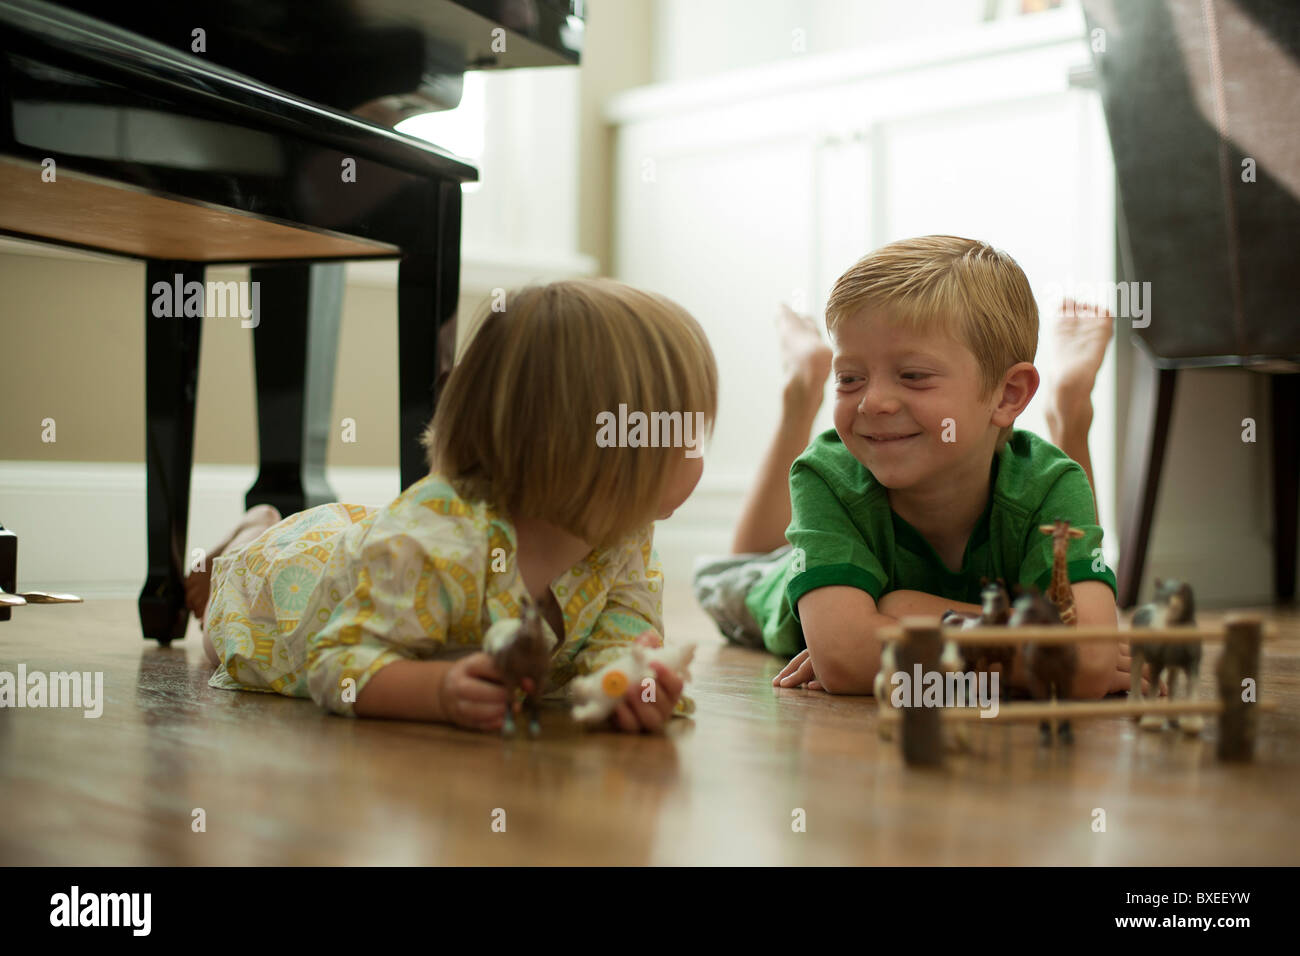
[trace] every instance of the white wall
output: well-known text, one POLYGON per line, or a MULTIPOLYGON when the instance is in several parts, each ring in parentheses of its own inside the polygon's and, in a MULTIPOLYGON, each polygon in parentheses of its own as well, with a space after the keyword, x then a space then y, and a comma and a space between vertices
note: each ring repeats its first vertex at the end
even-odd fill
POLYGON ((963 31, 983 21, 989 0, 769 0, 659 0, 656 10, 655 81, 661 83, 680 81, 812 54, 867 48, 886 42, 922 36, 932 37, 963 31))
MULTIPOLYGON (((869 250, 894 239, 929 233, 963 234, 987 240, 1017 257, 1039 296, 1044 315, 1038 362, 1046 377, 1055 360, 1051 328, 1056 306, 1043 301, 1044 290, 1078 280, 1110 281, 1113 268, 1113 175, 1102 116, 1095 94, 1068 87, 1069 70, 1089 61, 1078 11, 1064 11, 859 51, 816 55, 624 94, 610 112, 618 124, 616 261, 619 278, 674 296, 702 321, 718 355, 722 388, 716 434, 698 496, 661 533, 664 550, 674 552, 673 536, 688 538, 679 551, 725 549, 738 506, 778 417, 782 377, 772 318, 782 299, 818 316, 837 276, 869 250)), ((1114 361, 1108 358, 1098 384, 1093 452, 1100 505, 1107 528, 1114 528, 1114 361)), ((1046 435, 1043 389, 1018 424, 1046 435)), ((1106 541, 1108 561, 1117 561, 1117 540, 1112 533, 1106 541)), ((829 403, 823 408, 822 425, 829 428, 829 403)))
MULTIPOLYGON (((688 575, 693 553, 725 550, 740 502, 776 417, 781 377, 772 320, 777 301, 795 299, 818 315, 834 277, 866 251, 892 239, 933 231, 984 237, 1015 256, 1031 279, 1042 313, 1038 367, 1048 381, 1055 362, 1052 295, 1075 284, 1108 284, 1114 279, 1114 163, 1096 95, 1066 86, 1067 72, 1090 63, 1082 17, 1072 0, 1062 10, 1022 17, 1009 15, 1018 4, 997 1, 998 22, 980 26, 990 5, 974 0, 839 3, 834 0, 660 0, 656 22, 656 85, 625 94, 610 105, 610 117, 618 126, 616 275, 678 298, 703 321, 719 356, 722 392, 717 432, 700 489, 658 536, 671 575, 688 575), (795 29, 802 30, 803 54, 792 48, 795 29)), ((1186 577, 1205 606, 1262 604, 1270 600, 1272 523, 1266 380, 1237 369, 1182 372, 1142 595, 1154 575, 1186 577), (1261 423, 1257 444, 1240 443, 1240 420, 1248 416, 1261 423)), ((1123 454, 1132 353, 1131 332, 1121 321, 1097 384, 1091 446, 1109 563, 1117 564, 1120 519, 1117 490, 1123 454)), ((1018 424, 1047 435, 1039 398, 1018 424)))

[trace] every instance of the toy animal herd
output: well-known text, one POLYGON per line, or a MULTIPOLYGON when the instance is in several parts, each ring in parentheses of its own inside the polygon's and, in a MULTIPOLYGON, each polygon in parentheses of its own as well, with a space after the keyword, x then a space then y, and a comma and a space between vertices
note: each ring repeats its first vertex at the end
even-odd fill
MULTIPOLYGON (((1040 532, 1053 536, 1053 585, 1042 595, 1033 587, 1019 588, 1013 601, 1002 581, 982 580, 981 613, 971 615, 949 610, 940 619, 944 629, 957 631, 990 626, 1006 627, 1069 625, 1075 622, 1074 602, 1065 573, 1067 542, 1083 535, 1063 520, 1039 527, 1040 532)), ((1167 676, 1170 698, 1190 697, 1198 678, 1201 655, 1200 640, 1181 642, 1131 642, 1131 674, 1130 699, 1141 701, 1158 695, 1161 680, 1167 676), (1142 692, 1143 664, 1150 664, 1148 694, 1142 692)), ((1031 697, 1036 700, 1056 700, 1066 694, 1078 667, 1077 645, 1028 641, 1021 644, 1031 697)), ((1133 628, 1158 628, 1196 625, 1192 588, 1182 581, 1156 579, 1154 602, 1139 607, 1132 619, 1133 628)), ((1018 645, 963 645, 959 636, 945 636, 941 667, 946 671, 987 671, 997 665, 1005 676, 1010 670, 1018 645)), ((1204 718, 1196 715, 1168 718, 1148 713, 1139 720, 1142 729, 1161 730, 1171 723, 1190 735, 1201 732, 1204 718)), ((895 667, 892 648, 886 648, 876 689, 880 700, 881 676, 895 667)), ((1070 722, 1063 719, 1055 729, 1064 743, 1072 741, 1070 722)), ((1052 741, 1052 726, 1045 720, 1039 725, 1044 744, 1052 741)))

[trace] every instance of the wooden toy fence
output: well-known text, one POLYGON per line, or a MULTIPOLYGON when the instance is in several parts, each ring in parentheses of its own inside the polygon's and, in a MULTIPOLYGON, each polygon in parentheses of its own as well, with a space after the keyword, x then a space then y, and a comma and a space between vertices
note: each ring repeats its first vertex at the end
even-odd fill
POLYGON ((982 627, 962 631, 943 627, 932 617, 908 617, 878 633, 883 642, 896 641, 896 670, 911 674, 918 663, 923 673, 940 672, 940 655, 944 640, 958 640, 961 646, 1047 644, 1125 640, 1132 643, 1222 641, 1225 647, 1216 667, 1219 700, 1161 700, 1139 701, 1121 699, 1090 701, 1000 703, 997 716, 981 718, 980 708, 907 706, 896 708, 887 700, 881 702, 880 718, 884 726, 900 723, 904 761, 912 765, 939 765, 943 758, 942 722, 972 720, 989 722, 1052 721, 1121 716, 1204 714, 1218 715, 1217 757, 1225 761, 1248 761, 1253 758, 1258 711, 1276 709, 1258 701, 1260 646, 1265 637, 1263 622, 1258 616, 1229 615, 1220 628, 1187 627, 1143 628, 1122 631, 1111 628, 1046 626, 1010 627, 982 627), (1243 701, 1243 680, 1255 680, 1255 701, 1243 701))

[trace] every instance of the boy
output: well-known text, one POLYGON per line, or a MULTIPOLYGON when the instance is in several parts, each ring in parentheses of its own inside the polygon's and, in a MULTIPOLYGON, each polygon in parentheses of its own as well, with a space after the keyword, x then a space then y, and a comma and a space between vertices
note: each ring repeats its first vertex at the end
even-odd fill
MULTIPOLYGON (((1068 568, 1079 626, 1117 626, 1114 573, 1099 560, 1101 538, 1090 487, 1086 438, 1091 412, 1089 393, 1110 334, 1110 316, 1093 311, 1063 328, 1070 349, 1049 416, 1055 439, 1072 446, 1074 457, 1031 433, 1011 427, 1037 391, 1037 308, 1025 276, 1013 259, 981 242, 949 236, 929 236, 892 243, 862 258, 838 280, 827 304, 828 353, 811 324, 788 312, 782 337, 794 371, 786 388, 783 419, 737 529, 733 558, 696 568, 696 594, 730 640, 794 657, 773 683, 841 694, 869 694, 881 660, 877 630, 907 615, 938 616, 949 608, 977 614, 981 576, 1047 589, 1052 563, 1052 542, 1037 527, 1062 518, 1085 534, 1070 545, 1068 568), (828 364, 835 381, 834 428, 804 446, 820 402, 828 364)), ((1072 697, 1097 698, 1128 687, 1128 649, 1119 643, 1082 643, 1072 697)), ((1010 676, 1011 687, 1027 686, 1019 657, 1010 676)))

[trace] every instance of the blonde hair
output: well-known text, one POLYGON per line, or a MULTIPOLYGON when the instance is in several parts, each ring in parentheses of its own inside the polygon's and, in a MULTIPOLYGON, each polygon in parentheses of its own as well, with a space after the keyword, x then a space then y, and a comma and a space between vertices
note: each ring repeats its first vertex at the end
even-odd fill
POLYGON ((431 468, 442 473, 463 498, 486 501, 513 517, 526 516, 553 522, 598 548, 654 521, 666 485, 685 456, 682 447, 598 447, 597 416, 626 404, 629 409, 703 414, 710 431, 717 411, 717 372, 713 354, 702 328, 686 310, 665 297, 607 279, 574 279, 520 289, 506 295, 504 312, 484 309, 477 331, 450 375, 424 438, 431 468))
MULTIPOLYGON (((858 261, 836 281, 825 310, 828 331, 866 305, 886 309, 893 320, 920 331, 939 330, 964 343, 975 356, 981 375, 981 401, 989 398, 1013 364, 1034 361, 1038 342, 1038 309, 1026 276, 1012 257, 982 241, 946 235, 933 235, 891 242, 858 261)), ((1000 451, 1013 431, 1011 425, 1000 430, 996 448, 1000 451)))

